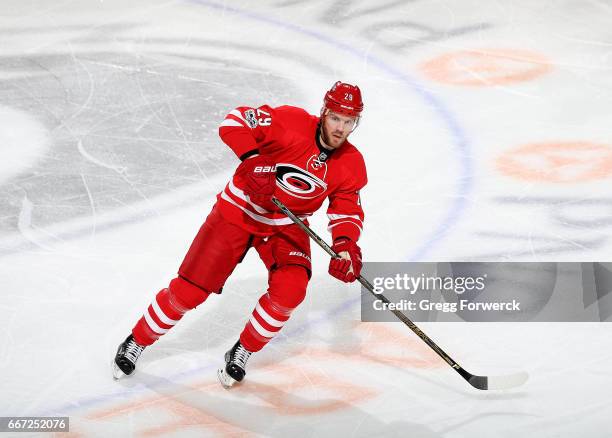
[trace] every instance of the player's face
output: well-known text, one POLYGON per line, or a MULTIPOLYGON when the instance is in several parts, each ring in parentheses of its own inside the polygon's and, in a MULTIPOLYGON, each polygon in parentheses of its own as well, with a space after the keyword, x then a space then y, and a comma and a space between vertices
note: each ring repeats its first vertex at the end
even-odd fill
POLYGON ((341 146, 355 127, 356 123, 356 118, 339 114, 328 110, 328 113, 323 117, 322 130, 323 139, 326 144, 332 148, 335 149, 341 146))

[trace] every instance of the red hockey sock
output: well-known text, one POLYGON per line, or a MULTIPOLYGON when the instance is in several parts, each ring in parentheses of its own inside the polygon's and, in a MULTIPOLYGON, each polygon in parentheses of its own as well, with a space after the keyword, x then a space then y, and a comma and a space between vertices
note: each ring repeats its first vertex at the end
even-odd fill
POLYGON ((137 323, 132 331, 134 338, 138 344, 147 346, 153 343, 172 328, 182 317, 186 311, 194 308, 198 305, 205 301, 210 294, 179 277, 171 281, 169 287, 161 290, 156 296, 145 312, 143 316, 137 323))
POLYGON ((281 329, 290 316, 292 311, 304 300, 308 278, 307 270, 300 266, 291 265, 282 267, 271 273, 270 278, 268 292, 261 297, 250 318, 240 336, 240 342, 248 351, 255 352, 261 350, 281 329))

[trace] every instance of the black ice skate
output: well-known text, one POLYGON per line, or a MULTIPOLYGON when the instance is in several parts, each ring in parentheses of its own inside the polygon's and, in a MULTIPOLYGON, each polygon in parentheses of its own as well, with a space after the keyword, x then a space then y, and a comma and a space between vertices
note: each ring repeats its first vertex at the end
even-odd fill
POLYGON ((112 364, 114 380, 116 380, 126 375, 130 375, 135 371, 136 363, 145 346, 138 345, 131 334, 125 339, 125 341, 119 345, 117 352, 112 364))
POLYGON ((247 361, 252 353, 244 348, 239 340, 225 355, 225 360, 226 364, 224 368, 220 368, 217 373, 220 383, 227 389, 231 388, 232 385, 243 380, 243 379, 246 374, 245 370, 247 361))

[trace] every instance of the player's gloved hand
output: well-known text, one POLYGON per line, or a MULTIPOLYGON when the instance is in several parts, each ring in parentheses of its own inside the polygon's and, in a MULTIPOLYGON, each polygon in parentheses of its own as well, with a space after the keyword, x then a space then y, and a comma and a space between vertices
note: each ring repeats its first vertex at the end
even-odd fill
POLYGON ((362 259, 361 250, 357 243, 346 237, 340 237, 334 241, 332 248, 340 257, 338 258, 331 258, 329 266, 329 273, 334 277, 344 282, 352 282, 360 276, 362 265, 362 259))
POLYGON ((271 201, 276 189, 276 164, 269 156, 263 155, 254 155, 244 160, 237 169, 237 173, 242 175, 245 181, 245 187, 244 191, 251 201, 267 209, 273 209, 274 205, 271 201))

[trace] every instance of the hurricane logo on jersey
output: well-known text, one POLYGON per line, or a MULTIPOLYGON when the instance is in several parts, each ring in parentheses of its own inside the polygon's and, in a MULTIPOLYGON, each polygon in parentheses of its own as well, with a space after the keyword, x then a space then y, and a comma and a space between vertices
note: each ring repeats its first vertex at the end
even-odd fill
POLYGON ((276 170, 277 178, 277 184, 282 190, 295 197, 303 199, 313 199, 324 194, 327 189, 327 185, 324 181, 312 174, 297 166, 290 164, 277 164, 276 170))

